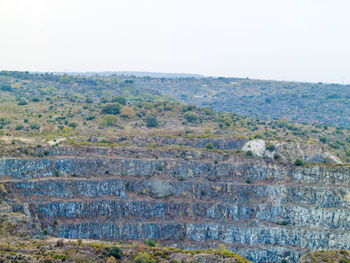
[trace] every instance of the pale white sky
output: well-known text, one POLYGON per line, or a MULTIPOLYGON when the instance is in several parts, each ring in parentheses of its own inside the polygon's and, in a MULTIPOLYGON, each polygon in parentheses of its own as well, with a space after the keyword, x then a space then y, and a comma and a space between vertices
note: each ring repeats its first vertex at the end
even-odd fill
POLYGON ((350 0, 344 0, 104 0, 0 0, 0 70, 59 71, 140 71, 196 73, 215 76, 228 76, 270 79, 350 83, 350 0))

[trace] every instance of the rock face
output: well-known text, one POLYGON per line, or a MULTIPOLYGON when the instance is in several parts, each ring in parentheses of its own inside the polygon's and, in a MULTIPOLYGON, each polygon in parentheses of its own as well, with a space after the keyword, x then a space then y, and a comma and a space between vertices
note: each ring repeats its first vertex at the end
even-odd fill
MULTIPOLYGON (((297 167, 265 158, 249 158, 242 154, 196 150, 172 149, 168 150, 127 147, 104 148, 100 147, 58 147, 50 149, 50 155, 43 158, 0 158, 0 175, 4 198, 15 212, 27 213, 53 236, 71 238, 86 238, 110 240, 132 240, 155 239, 159 242, 184 248, 201 248, 214 247, 223 242, 227 248, 255 262, 278 262, 285 258, 288 262, 297 262, 299 258, 307 252, 320 249, 350 249, 350 166, 319 166, 297 167)), ((243 147, 244 143, 232 143, 232 148, 243 147)))
POLYGON ((259 157, 263 157, 267 158, 274 159, 276 155, 283 160, 288 162, 292 162, 298 158, 303 160, 308 163, 317 164, 329 163, 338 164, 343 163, 339 158, 335 156, 325 149, 320 148, 318 145, 313 145, 303 144, 296 142, 272 141, 268 143, 274 147, 266 150, 268 145, 267 142, 261 139, 246 141, 242 147, 242 151, 246 153, 250 150, 254 156, 259 157))

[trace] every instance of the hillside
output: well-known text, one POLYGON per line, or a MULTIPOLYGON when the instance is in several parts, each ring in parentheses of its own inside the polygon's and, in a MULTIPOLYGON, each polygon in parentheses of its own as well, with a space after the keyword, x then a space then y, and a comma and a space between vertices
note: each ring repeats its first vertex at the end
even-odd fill
POLYGON ((313 83, 305 83, 277 81, 252 80, 248 79, 228 78, 170 79, 164 79, 136 78, 135 85, 145 88, 150 88, 159 91, 163 94, 169 94, 189 104, 193 104, 204 107, 209 107, 219 111, 227 111, 242 114, 246 116, 257 117, 261 119, 284 118, 290 121, 294 121, 302 123, 311 123, 344 127, 349 127, 350 123, 350 86, 346 85, 313 83))
POLYGON ((47 257, 53 262, 76 262, 80 260, 106 262, 112 245, 122 249, 124 262, 246 262, 238 254, 253 262, 297 262, 304 254, 307 260, 309 253, 320 250, 350 249, 349 234, 350 200, 349 129, 337 127, 296 123, 280 120, 266 121, 227 112, 215 112, 209 108, 187 105, 152 88, 142 90, 135 84, 137 80, 124 76, 76 76, 14 72, 3 72, 1 76, 0 183, 1 204, 0 211, 2 235, 0 241, 3 260, 41 262, 47 257), (148 259, 138 261, 137 257, 146 252, 148 259), (65 238, 63 246, 56 241, 65 238), (83 243, 73 240, 84 239, 83 243))
MULTIPOLYGON (((254 139, 263 139, 275 141, 289 141, 302 144, 315 145, 319 148, 334 153, 343 163, 350 162, 350 130, 346 128, 328 126, 316 124, 312 125, 288 122, 284 119, 267 121, 226 112, 216 112, 208 108, 203 108, 181 104, 171 97, 161 94, 162 87, 140 88, 135 82, 140 81, 145 78, 130 79, 124 76, 102 77, 87 77, 46 74, 33 74, 21 72, 1 72, 0 77, 0 133, 4 143, 9 142, 14 145, 32 141, 48 141, 52 138, 60 137, 80 141, 86 141, 91 135, 106 139, 119 135, 160 134, 173 136, 177 135, 214 136, 227 135, 240 138, 254 139), (113 116, 107 112, 103 113, 103 109, 109 105, 118 103, 117 108, 118 113, 113 116), (155 127, 148 128, 146 120, 156 116, 155 127), (27 138, 21 142, 16 139, 27 138)), ((174 81, 188 81, 185 79, 174 79, 174 81)), ((159 79, 154 85, 163 80, 159 79)), ((226 105, 225 100, 222 104, 226 105)))

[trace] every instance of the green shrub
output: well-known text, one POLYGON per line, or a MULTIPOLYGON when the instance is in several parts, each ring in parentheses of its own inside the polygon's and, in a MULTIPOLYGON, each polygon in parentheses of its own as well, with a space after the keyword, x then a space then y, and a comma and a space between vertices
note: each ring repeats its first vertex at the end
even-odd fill
POLYGON ((265 137, 260 133, 258 133, 254 135, 254 139, 262 139, 265 137))
POLYGON ((266 149, 272 152, 275 150, 275 145, 271 143, 268 143, 266 147, 266 149))
POLYGON ((327 138, 323 136, 319 138, 320 142, 325 143, 323 144, 327 143, 327 138))
POLYGON ((253 152, 250 150, 249 149, 246 153, 247 156, 249 157, 253 157, 253 152))
POLYGON ((18 124, 17 126, 16 124, 15 130, 23 130, 24 128, 24 126, 20 124, 18 124))
POLYGON ((54 263, 54 261, 51 257, 47 256, 49 257, 44 258, 43 263, 54 263))
POLYGON ((108 104, 103 107, 101 113, 103 114, 107 114, 118 115, 120 113, 121 109, 121 105, 118 103, 111 103, 113 104, 108 104))
POLYGON ((146 253, 142 253, 138 255, 138 256, 134 258, 134 262, 137 263, 156 263, 156 260, 152 258, 150 254, 145 252, 146 253))
POLYGON ((156 241, 154 240, 145 240, 144 243, 145 244, 151 247, 155 247, 156 245, 156 241))
POLYGON ((153 114, 149 114, 146 118, 146 126, 150 128, 157 127, 158 125, 158 121, 155 115, 153 114))
POLYGON ((68 126, 74 129, 79 125, 75 122, 72 122, 68 124, 68 126))
POLYGON ((30 126, 31 129, 39 130, 40 128, 40 124, 36 123, 31 123, 30 126))
POLYGON ((78 246, 81 246, 83 243, 82 239, 79 238, 77 241, 78 246))
POLYGON ((303 166, 304 164, 304 162, 300 159, 299 158, 295 160, 294 165, 299 166, 303 166))
POLYGON ((349 149, 347 150, 346 151, 346 156, 350 156, 350 149, 349 149))
POLYGON ((122 255, 122 252, 120 248, 116 246, 114 246, 110 248, 107 254, 108 257, 112 256, 116 259, 121 259, 122 255))
POLYGON ((210 150, 213 149, 214 149, 214 147, 213 143, 209 142, 211 143, 207 143, 205 146, 205 148, 210 150))
POLYGON ((10 84, 3 84, 0 86, 0 90, 5 91, 10 91, 8 92, 12 91, 12 88, 10 84))
POLYGON ((23 105, 27 105, 28 103, 26 100, 22 99, 18 102, 17 106, 18 105, 23 106, 23 105))
POLYGON ((190 112, 188 112, 184 114, 185 119, 189 122, 192 122, 193 123, 197 121, 198 119, 198 115, 194 113, 190 112))
POLYGON ((89 116, 85 119, 88 121, 93 120, 97 117, 93 115, 89 116))
POLYGON ((119 120, 117 116, 113 115, 109 114, 111 115, 107 115, 103 117, 101 124, 102 127, 112 126, 116 126, 117 125, 119 120))
POLYGON ((280 154, 276 153, 275 153, 273 157, 275 160, 281 159, 279 158, 281 157, 280 154))
POLYGON ((112 98, 111 102, 118 103, 122 105, 126 105, 126 101, 125 97, 119 96, 112 98))

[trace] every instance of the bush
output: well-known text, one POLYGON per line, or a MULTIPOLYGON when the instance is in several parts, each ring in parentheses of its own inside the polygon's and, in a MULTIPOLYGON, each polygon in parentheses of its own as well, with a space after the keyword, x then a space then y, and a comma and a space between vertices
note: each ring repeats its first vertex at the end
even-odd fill
POLYGON ((145 244, 151 247, 155 247, 156 245, 156 241, 154 240, 145 240, 144 243, 145 244))
POLYGON ((153 114, 149 114, 146 118, 146 126, 150 128, 157 127, 158 125, 158 121, 155 115, 153 114))
POLYGON ((52 263, 55 261, 50 257, 48 256, 44 258, 43 262, 46 263, 52 263))
POLYGON ((121 117, 130 119, 134 117, 135 117, 136 113, 132 107, 124 106, 121 111, 120 114, 121 117))
POLYGON ((15 128, 15 130, 23 130, 24 126, 20 124, 18 124, 15 128))
POLYGON ((148 253, 143 253, 139 254, 136 258, 135 256, 134 261, 136 263, 156 263, 156 260, 152 258, 150 254, 148 253))
POLYGON ((255 140, 256 139, 262 139, 265 137, 260 133, 258 133, 253 136, 255 140))
POLYGON ((247 156, 249 157, 253 157, 253 152, 250 150, 249 149, 246 153, 247 156))
POLYGON ((319 138, 320 142, 325 143, 323 144, 327 143, 327 138, 322 136, 322 137, 319 138))
POLYGON ((102 108, 102 109, 101 113, 103 114, 107 114, 118 115, 120 113, 121 109, 121 105, 118 103, 111 103, 113 104, 108 104, 102 108))
POLYGON ((249 177, 246 178, 246 183, 250 184, 251 182, 251 178, 249 177))
POLYGON ((93 115, 89 116, 85 119, 88 121, 93 120, 97 117, 93 115))
POLYGON ((34 129, 39 130, 40 128, 40 124, 36 123, 31 123, 30 126, 31 129, 34 129))
POLYGON ((304 162, 300 159, 299 158, 295 160, 294 165, 299 166, 303 166, 304 164, 304 162))
POLYGON ((266 149, 272 152, 275 150, 275 145, 271 143, 268 143, 266 147, 266 149))
POLYGON ((116 259, 120 259, 122 256, 122 252, 120 248, 115 246, 113 247, 111 247, 108 252, 107 255, 108 257, 112 256, 116 259))
POLYGON ((41 99, 35 97, 30 100, 33 102, 39 102, 40 100, 41 99))
POLYGON ((23 106, 23 105, 27 105, 28 103, 26 100, 22 99, 18 102, 17 106, 18 105, 23 106))
POLYGON ((111 126, 116 126, 118 124, 119 118, 114 115, 107 115, 103 117, 101 124, 102 127, 111 126))
POLYGON ((280 154, 276 153, 275 153, 273 157, 275 160, 281 159, 279 158, 281 157, 280 154))
POLYGON ((194 113, 190 112, 186 112, 188 113, 184 114, 185 119, 189 122, 193 122, 192 123, 197 121, 198 119, 198 115, 194 113))
POLYGON ((68 126, 74 129, 79 125, 75 122, 72 122, 68 124, 68 126))
POLYGON ((210 150, 213 149, 214 149, 214 147, 213 143, 209 142, 211 143, 207 143, 205 147, 205 148, 210 150))
POLYGON ((3 84, 0 86, 0 90, 5 91, 10 91, 8 92, 12 91, 12 89, 11 85, 7 84, 3 84))
POLYGON ((126 101, 125 97, 119 96, 112 98, 111 102, 118 103, 122 105, 126 105, 126 101))

